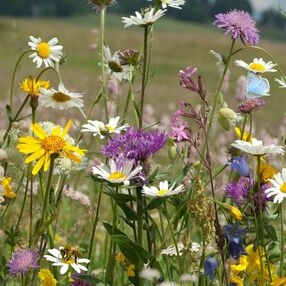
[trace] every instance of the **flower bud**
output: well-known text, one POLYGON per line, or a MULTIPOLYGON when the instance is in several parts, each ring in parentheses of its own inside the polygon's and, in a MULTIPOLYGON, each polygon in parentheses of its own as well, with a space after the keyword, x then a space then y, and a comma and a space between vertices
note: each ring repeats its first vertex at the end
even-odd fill
POLYGON ((6 161, 8 158, 8 156, 5 150, 1 149, 0 150, 0 161, 6 161))
POLYGON ((240 221, 242 218, 242 214, 239 209, 233 206, 228 206, 228 209, 229 213, 233 219, 238 220, 236 221, 240 221))
POLYGON ((240 116, 235 112, 231 109, 227 107, 224 107, 219 110, 219 112, 218 119, 222 126, 226 131, 228 131, 233 128, 236 124, 237 121, 240 120, 240 116))

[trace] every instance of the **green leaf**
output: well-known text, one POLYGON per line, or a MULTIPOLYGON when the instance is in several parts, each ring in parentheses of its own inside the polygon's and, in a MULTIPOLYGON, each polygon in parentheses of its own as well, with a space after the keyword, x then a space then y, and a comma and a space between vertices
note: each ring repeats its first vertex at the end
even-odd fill
POLYGON ((133 196, 126 194, 120 194, 112 192, 107 192, 105 191, 104 193, 111 197, 118 203, 123 203, 128 202, 132 200, 132 201, 136 201, 136 197, 134 196, 133 196))
POLYGON ((11 124, 13 121, 11 110, 10 105, 7 104, 6 106, 6 110, 8 117, 8 118, 11 124))
POLYGON ((135 103, 137 102, 133 101, 133 105, 137 119, 138 121, 140 117, 140 113, 139 106, 135 103))
POLYGON ((105 222, 103 222, 103 224, 106 230, 109 234, 110 235, 122 235, 127 236, 124 233, 117 228, 115 227, 113 231, 113 226, 105 222))
POLYGON ((160 168, 158 167, 160 166, 158 166, 149 177, 148 180, 150 182, 152 182, 156 177, 158 173, 160 168))
POLYGON ((75 279, 81 281, 85 281, 92 285, 96 285, 100 283, 102 283, 104 282, 100 280, 91 275, 83 274, 84 275, 80 275, 75 279))
POLYGON ((113 274, 116 263, 115 257, 116 255, 116 253, 113 253, 111 256, 106 269, 105 279, 105 283, 107 284, 111 284, 113 279, 113 274))
POLYGON ((112 235, 111 238, 114 242, 116 242, 121 251, 126 258, 132 263, 136 265, 138 265, 142 262, 146 263, 148 261, 149 255, 149 254, 143 247, 129 239, 127 236, 118 234, 116 235, 112 235))
POLYGON ((144 210, 144 212, 150 210, 157 208, 157 209, 162 205, 163 201, 163 199, 161 198, 153 198, 146 206, 144 210))
POLYGON ((277 241, 277 237, 276 232, 273 226, 271 225, 266 224, 265 223, 264 228, 266 231, 268 238, 269 238, 273 241, 277 241))
POLYGON ((118 203, 118 205, 123 211, 125 215, 128 219, 133 221, 138 219, 137 217, 137 213, 128 205, 124 203, 118 203))

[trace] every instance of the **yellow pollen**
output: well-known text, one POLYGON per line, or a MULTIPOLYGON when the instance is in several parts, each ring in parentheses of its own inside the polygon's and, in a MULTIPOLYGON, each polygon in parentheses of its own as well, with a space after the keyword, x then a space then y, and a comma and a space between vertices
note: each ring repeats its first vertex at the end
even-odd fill
POLYGON ((255 70, 257 71, 264 72, 266 69, 264 65, 257 63, 252 63, 248 66, 250 66, 251 70, 255 70))
POLYGON ((111 173, 108 177, 108 179, 117 180, 125 180, 126 178, 126 177, 123 173, 119 172, 113 172, 115 173, 111 173))
POLYGON ((41 58, 45 58, 44 59, 49 57, 50 55, 50 48, 49 44, 45 42, 42 42, 38 44, 37 49, 38 54, 41 58))
POLYGON ((157 194, 157 196, 163 196, 170 191, 168 190, 159 190, 157 194))
POLYGON ((66 102, 71 100, 71 97, 65 94, 60 92, 56 92, 52 97, 55 101, 60 102, 66 102))
POLYGON ((42 146, 45 151, 49 152, 56 153, 60 151, 64 148, 66 144, 64 140, 59 136, 55 135, 51 135, 43 139, 41 143, 42 146))
POLYGON ((108 125, 105 126, 105 127, 109 132, 113 132, 114 130, 114 128, 112 126, 108 125))
POLYGON ((286 193, 286 183, 283 183, 280 188, 280 191, 284 193, 286 193))

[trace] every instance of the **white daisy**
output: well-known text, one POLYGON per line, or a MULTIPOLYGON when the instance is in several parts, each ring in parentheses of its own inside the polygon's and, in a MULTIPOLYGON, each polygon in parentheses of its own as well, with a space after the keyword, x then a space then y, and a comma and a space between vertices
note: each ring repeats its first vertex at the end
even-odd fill
POLYGON ((111 78, 116 79, 120 82, 125 81, 123 80, 129 81, 130 79, 130 74, 132 74, 134 67, 131 65, 121 65, 120 60, 117 54, 112 55, 109 47, 105 46, 104 49, 104 61, 105 71, 106 73, 111 75, 111 78))
POLYGON ((137 167, 133 169, 133 163, 132 161, 128 161, 121 166, 117 165, 114 160, 110 159, 108 163, 109 167, 103 164, 96 166, 92 168, 92 172, 93 174, 102 178, 105 180, 110 182, 114 184, 122 184, 122 183, 126 186, 130 185, 130 180, 136 177, 138 173, 142 170, 142 166, 137 166, 137 167))
POLYGON ((155 10, 153 7, 151 10, 144 12, 142 12, 142 14, 137 11, 135 13, 136 16, 131 15, 130 17, 122 17, 122 22, 126 25, 123 27, 128 27, 133 25, 142 26, 142 27, 147 26, 152 24, 160 18, 165 15, 166 10, 162 10, 160 8, 159 10, 155 12, 155 10))
POLYGON ((87 271, 87 268, 84 266, 80 264, 83 263, 89 263, 90 261, 89 259, 81 258, 75 258, 74 254, 67 257, 63 257, 60 250, 64 249, 62 246, 59 251, 58 249, 48 249, 48 252, 52 255, 44 255, 47 261, 53 262, 52 266, 57 266, 61 267, 60 272, 61 275, 65 274, 68 270, 70 265, 78 274, 82 271, 87 271))
POLYGON ((256 58, 249 64, 241 60, 236 60, 235 63, 236 65, 246 69, 255 73, 275 72, 278 71, 272 68, 278 64, 273 64, 272 61, 267 62, 267 63, 261 58, 258 59, 256 58))
MULTIPOLYGON (((166 9, 168 6, 173 8, 182 9, 180 6, 185 4, 185 0, 160 0, 163 9, 166 9)), ((151 1, 153 0, 149 0, 147 1, 151 1)))
POLYGON ((272 187, 265 190, 265 192, 267 195, 267 197, 274 197, 273 200, 274 203, 281 203, 286 196, 286 168, 283 168, 281 173, 279 173, 275 174, 273 179, 269 179, 269 180, 272 184, 272 187))
POLYGON ((60 58, 61 59, 63 47, 62 45, 55 45, 59 42, 57 38, 52 38, 50 41, 46 42, 42 41, 41 38, 36 38, 32 36, 29 36, 30 40, 31 40, 28 44, 35 52, 28 56, 34 60, 32 61, 37 63, 37 68, 39 68, 42 64, 43 62, 46 67, 52 66, 50 67, 54 67, 54 62, 59 62, 60 58))
POLYGON ((164 197, 173 195, 178 194, 184 191, 185 189, 183 185, 180 185, 174 189, 175 185, 174 183, 171 187, 168 186, 168 182, 167 180, 159 183, 159 189, 156 187, 152 186, 150 187, 144 186, 142 190, 142 193, 145 195, 156 197, 164 197))
POLYGON ((83 103, 83 99, 82 101, 83 94, 74 92, 68 91, 62 83, 60 83, 58 87, 58 90, 52 89, 54 88, 48 89, 40 88, 40 95, 39 99, 41 103, 44 107, 51 107, 55 109, 59 109, 61 110, 68 109, 74 107, 80 108, 84 106, 83 103))
POLYGON ((275 81, 279 83, 280 84, 279 88, 286 88, 286 83, 284 79, 284 78, 279 79, 275 78, 275 81))
POLYGON ((104 124, 104 123, 100 121, 96 121, 88 120, 88 124, 86 124, 82 125, 83 129, 82 128, 81 132, 92 132, 94 137, 95 136, 99 135, 102 140, 107 134, 114 134, 112 133, 119 134, 122 130, 126 130, 129 126, 130 125, 126 124, 119 126, 119 124, 120 116, 113 118, 110 119, 108 124, 104 124))
POLYGON ((263 146, 263 142, 254 138, 252 138, 251 142, 247 142, 242 140, 237 140, 233 143, 231 145, 236 148, 247 153, 258 156, 262 156, 266 154, 284 154, 284 147, 282 146, 276 146, 272 144, 270 145, 263 146))

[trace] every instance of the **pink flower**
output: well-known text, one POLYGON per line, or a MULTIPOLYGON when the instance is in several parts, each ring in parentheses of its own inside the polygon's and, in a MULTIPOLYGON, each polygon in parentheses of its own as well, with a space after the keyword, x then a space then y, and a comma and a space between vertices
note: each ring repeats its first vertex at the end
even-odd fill
POLYGON ((187 141, 190 139, 190 135, 191 135, 188 127, 188 123, 186 122, 182 122, 181 124, 177 124, 174 122, 173 121, 172 127, 172 131, 170 132, 170 136, 173 137, 176 141, 180 142, 187 141))

